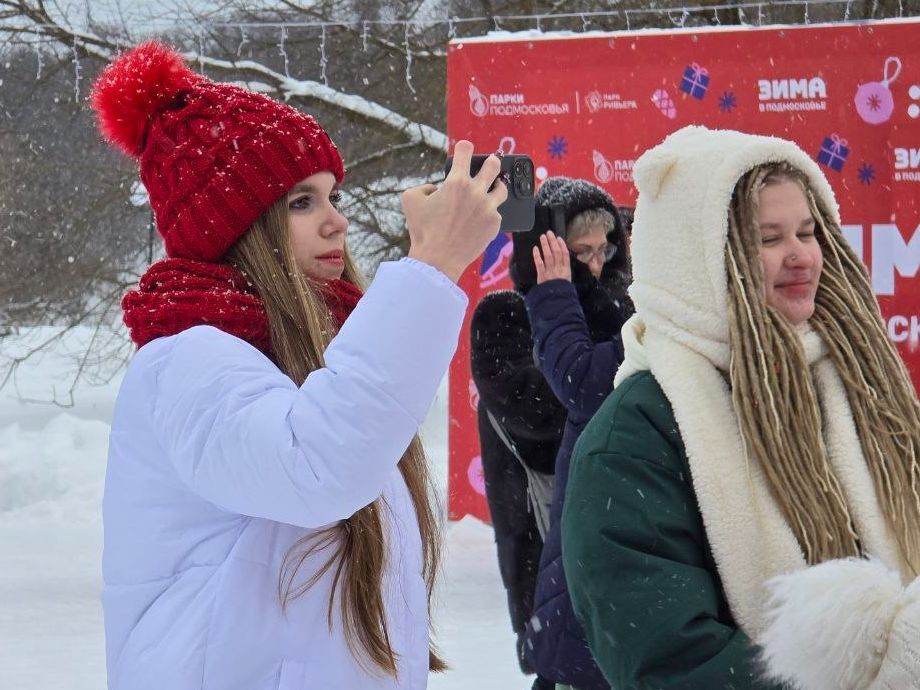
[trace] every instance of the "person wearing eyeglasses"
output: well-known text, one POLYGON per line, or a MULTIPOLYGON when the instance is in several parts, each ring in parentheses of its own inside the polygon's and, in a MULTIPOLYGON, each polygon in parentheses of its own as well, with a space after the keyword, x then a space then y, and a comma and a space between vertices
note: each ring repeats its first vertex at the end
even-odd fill
POLYGON ((563 207, 565 223, 565 239, 550 232, 542 233, 532 251, 537 284, 525 294, 525 301, 533 335, 535 357, 549 385, 568 413, 555 465, 555 480, 549 526, 540 560, 533 613, 527 625, 525 650, 534 669, 560 686, 588 690, 606 690, 610 687, 592 658, 583 630, 576 619, 567 590, 562 563, 560 520, 570 457, 578 435, 611 391, 613 378, 624 356, 619 331, 633 309, 625 291, 630 281, 626 226, 612 198, 603 190, 587 181, 556 176, 545 180, 536 196, 537 205, 563 207))
POLYGON ((611 260, 616 254, 617 246, 608 241, 602 223, 586 229, 593 231, 583 235, 571 242, 572 246, 567 248, 574 258, 588 266, 591 273, 595 278, 600 278, 603 267, 607 261, 611 260))

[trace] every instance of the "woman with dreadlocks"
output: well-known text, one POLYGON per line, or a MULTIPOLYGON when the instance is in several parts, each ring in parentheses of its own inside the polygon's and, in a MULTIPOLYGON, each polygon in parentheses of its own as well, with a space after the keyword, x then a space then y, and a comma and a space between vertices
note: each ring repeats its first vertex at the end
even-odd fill
POLYGON ((573 459, 563 518, 563 558, 574 608, 584 624, 593 655, 614 688, 647 688, 853 690, 920 689, 920 406, 905 367, 888 339, 864 267, 843 239, 834 194, 816 164, 793 143, 774 138, 688 126, 637 160, 633 173, 639 193, 632 243, 635 315, 623 329, 626 358, 617 374, 615 389, 581 436, 573 459))
POLYGON ((439 521, 429 490, 427 462, 417 434, 455 349, 467 302, 455 281, 498 231, 505 185, 494 185, 501 163, 490 156, 475 177, 468 175, 473 145, 458 141, 455 165, 441 187, 420 186, 404 192, 403 203, 411 245, 407 259, 382 264, 366 294, 345 245, 348 222, 339 209, 344 163, 326 131, 310 116, 260 94, 209 80, 191 71, 176 52, 159 43, 147 43, 119 57, 103 71, 93 90, 93 104, 107 140, 138 160, 168 257, 152 265, 123 302, 125 324, 138 348, 120 389, 112 423, 104 501, 103 602, 110 690, 283 690, 330 689, 423 690, 430 672, 446 668, 429 637, 429 604, 438 561, 439 521))

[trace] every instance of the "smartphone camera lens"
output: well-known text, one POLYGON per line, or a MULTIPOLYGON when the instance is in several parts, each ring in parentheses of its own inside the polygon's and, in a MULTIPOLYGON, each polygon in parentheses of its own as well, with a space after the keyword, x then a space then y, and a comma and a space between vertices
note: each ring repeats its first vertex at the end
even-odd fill
POLYGON ((533 192, 533 167, 527 160, 517 160, 512 167, 512 188, 515 196, 526 198, 532 196, 533 192))

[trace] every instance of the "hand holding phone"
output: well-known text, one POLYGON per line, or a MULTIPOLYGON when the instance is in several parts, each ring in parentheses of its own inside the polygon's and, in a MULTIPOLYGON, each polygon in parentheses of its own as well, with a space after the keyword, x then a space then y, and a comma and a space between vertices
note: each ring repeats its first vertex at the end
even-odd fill
MULTIPOLYGON (((500 232, 525 232, 533 229, 535 220, 534 179, 534 165, 529 156, 520 154, 505 154, 501 160, 501 171, 499 177, 508 189, 508 198, 497 208, 501 218, 500 232)), ((473 155, 470 164, 470 176, 477 174, 488 156, 484 155, 473 155)), ((444 174, 448 175, 453 165, 453 157, 448 157, 444 174)))
POLYGON ((454 150, 457 161, 463 165, 450 174, 441 186, 424 185, 407 190, 402 196, 402 204, 411 244, 409 256, 425 262, 440 270, 456 282, 467 266, 479 256, 499 231, 501 220, 498 209, 508 196, 508 191, 504 184, 494 184, 500 172, 501 164, 497 157, 487 157, 481 165, 481 174, 471 176, 465 171, 472 157, 473 147, 469 141, 458 141, 454 150))

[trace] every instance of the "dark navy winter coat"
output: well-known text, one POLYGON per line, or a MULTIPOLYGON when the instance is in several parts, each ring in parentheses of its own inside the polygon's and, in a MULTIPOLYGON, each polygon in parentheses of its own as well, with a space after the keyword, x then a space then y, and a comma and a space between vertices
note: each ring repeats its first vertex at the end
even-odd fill
POLYGON ((527 627, 525 652, 536 671, 547 678, 583 690, 607 690, 609 686, 593 659, 582 628, 576 619, 567 589, 562 560, 561 517, 571 455, 578 436, 612 390, 614 376, 624 356, 619 333, 626 316, 622 301, 615 301, 600 283, 576 267, 574 283, 563 280, 551 280, 532 288, 525 297, 539 364, 551 387, 568 412, 564 433, 556 461, 554 493, 550 527, 541 556, 533 612, 527 627))

